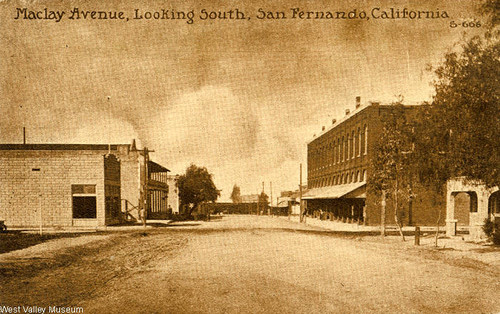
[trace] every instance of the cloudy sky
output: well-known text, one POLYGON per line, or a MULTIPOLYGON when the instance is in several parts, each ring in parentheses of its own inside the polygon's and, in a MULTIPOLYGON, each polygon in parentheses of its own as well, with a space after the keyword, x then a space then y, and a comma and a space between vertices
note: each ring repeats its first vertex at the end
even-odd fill
POLYGON ((240 185, 243 194, 258 193, 264 180, 269 194, 269 182, 273 181, 273 196, 277 196, 280 190, 298 188, 300 162, 306 164, 306 142, 333 119, 342 117, 346 108, 354 109, 355 97, 360 95, 363 103, 373 100, 391 102, 401 93, 408 104, 428 100, 432 95, 432 73, 426 71, 427 64, 438 64, 466 29, 449 27, 450 22, 478 18, 471 1, 381 1, 270 1, 210 2, 110 1, 103 3, 88 1, 3 1, 0 7, 0 143, 22 143, 22 126, 27 128, 28 143, 129 143, 135 138, 155 151, 152 159, 181 174, 190 163, 207 167, 214 175, 216 184, 222 191, 222 200, 227 199, 234 184, 240 185), (369 17, 374 7, 446 12, 449 18, 429 19, 309 20, 291 19, 290 8, 300 8, 306 11, 365 11, 369 17), (133 20, 135 8, 142 13, 162 10, 194 11, 195 17, 191 25, 185 20, 133 20), (123 11, 130 21, 67 19, 74 7, 84 10, 123 11), (200 10, 221 11, 237 8, 246 14, 246 20, 199 20, 200 10), (17 8, 38 11, 66 11, 61 21, 17 19, 17 8), (284 20, 258 20, 256 16, 259 8, 269 11, 285 11, 288 18, 284 20))

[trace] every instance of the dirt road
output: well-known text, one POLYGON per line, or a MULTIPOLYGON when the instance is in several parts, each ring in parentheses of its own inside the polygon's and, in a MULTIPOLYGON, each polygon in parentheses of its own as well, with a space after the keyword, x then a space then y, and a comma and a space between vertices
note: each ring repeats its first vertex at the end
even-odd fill
POLYGON ((232 216, 221 220, 204 223, 185 223, 144 233, 137 232, 103 235, 101 239, 52 253, 34 260, 24 257, 29 269, 34 267, 36 273, 30 272, 19 265, 20 254, 14 264, 15 257, 0 259, 8 286, 0 287, 0 305, 58 305, 81 306, 86 313, 357 313, 494 313, 500 311, 500 287, 498 267, 459 259, 451 259, 438 252, 426 252, 371 239, 336 235, 320 230, 295 224, 279 218, 232 216))

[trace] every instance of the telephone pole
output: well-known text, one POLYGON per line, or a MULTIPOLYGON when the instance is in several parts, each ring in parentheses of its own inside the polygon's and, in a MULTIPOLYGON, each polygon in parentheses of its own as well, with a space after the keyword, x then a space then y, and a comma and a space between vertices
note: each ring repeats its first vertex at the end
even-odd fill
POLYGON ((143 217, 143 224, 144 228, 146 227, 147 211, 149 207, 149 201, 148 174, 149 153, 147 147, 144 147, 143 151, 144 153, 144 194, 143 207, 144 205, 142 219, 143 217))
POLYGON ((268 208, 268 215, 269 217, 272 205, 272 199, 273 201, 272 194, 272 180, 270 183, 270 206, 268 208))
POLYGON ((299 204, 300 208, 299 221, 302 222, 304 221, 303 205, 302 198, 302 163, 300 163, 300 176, 299 193, 299 204))

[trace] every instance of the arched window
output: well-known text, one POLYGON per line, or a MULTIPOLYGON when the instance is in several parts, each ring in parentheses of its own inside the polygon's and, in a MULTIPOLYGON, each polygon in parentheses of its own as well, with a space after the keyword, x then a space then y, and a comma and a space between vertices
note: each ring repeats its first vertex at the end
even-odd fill
POLYGON ((342 174, 340 178, 340 184, 342 184, 344 180, 344 175, 342 174))
POLYGON ((345 154, 344 159, 347 161, 349 158, 349 134, 346 134, 345 139, 345 143, 344 152, 345 154))
POLYGON ((358 158, 361 154, 362 144, 362 139, 361 130, 359 126, 357 131, 358 133, 358 137, 357 154, 358 158))
POLYGON ((351 142, 350 146, 351 152, 350 150, 350 155, 352 159, 355 157, 355 134, 354 129, 351 133, 351 142))
POLYGON ((337 163, 340 163, 341 155, 341 148, 340 137, 337 141, 337 163))
POLYGON ((333 164, 337 163, 336 162, 336 152, 337 148, 334 140, 333 144, 332 155, 333 153, 332 160, 333 164))
POLYGON ((364 155, 368 154, 367 153, 368 147, 368 128, 366 124, 364 127, 364 155))
POLYGON ((341 150, 341 158, 342 162, 343 162, 345 158, 344 154, 345 148, 344 150, 345 140, 344 136, 342 137, 341 150))
POLYGON ((366 174, 367 176, 366 171, 367 170, 363 170, 362 180, 364 183, 367 179, 366 174))

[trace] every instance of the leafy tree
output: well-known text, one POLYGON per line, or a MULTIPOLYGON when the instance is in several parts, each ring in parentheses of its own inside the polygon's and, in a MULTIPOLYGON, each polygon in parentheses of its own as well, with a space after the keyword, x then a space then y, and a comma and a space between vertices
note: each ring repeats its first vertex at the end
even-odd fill
POLYGON ((269 204, 269 197, 265 192, 261 192, 261 193, 258 197, 258 207, 259 211, 258 214, 260 214, 260 211, 263 211, 267 209, 269 204))
POLYGON ((235 184, 233 187, 233 189, 230 197, 233 203, 237 204, 242 202, 241 193, 240 187, 235 184))
POLYGON ((443 180, 455 177, 463 177, 471 181, 478 181, 485 184, 489 187, 500 185, 500 101, 500 45, 498 28, 500 0, 488 0, 483 7, 483 12, 490 13, 487 32, 482 36, 476 36, 466 40, 462 40, 459 51, 446 54, 444 62, 435 69, 436 79, 434 83, 436 93, 432 103, 427 109, 423 119, 424 125, 423 130, 422 146, 426 148, 427 159, 434 167, 432 174, 437 178, 443 180))
MULTIPOLYGON (((399 207, 403 200, 408 200, 411 196, 411 186, 414 173, 412 157, 414 147, 415 135, 414 119, 411 119, 411 115, 406 111, 411 110, 417 110, 417 107, 406 107, 401 104, 402 97, 399 102, 393 103, 383 121, 383 127, 380 139, 376 144, 374 148, 374 156, 371 160, 371 166, 372 174, 369 178, 371 187, 377 194, 381 194, 385 203, 385 195, 390 196, 394 204, 394 220, 399 229, 403 240, 404 236, 401 229, 401 224, 398 214, 399 207)), ((385 210, 381 215, 382 222, 385 222, 385 210)))
POLYGON ((197 208, 200 203, 207 202, 215 202, 220 195, 220 191, 216 187, 213 181, 212 176, 205 167, 198 167, 192 163, 186 170, 186 173, 180 176, 178 181, 179 195, 182 204, 188 205, 188 215, 191 215, 192 211, 197 208))

